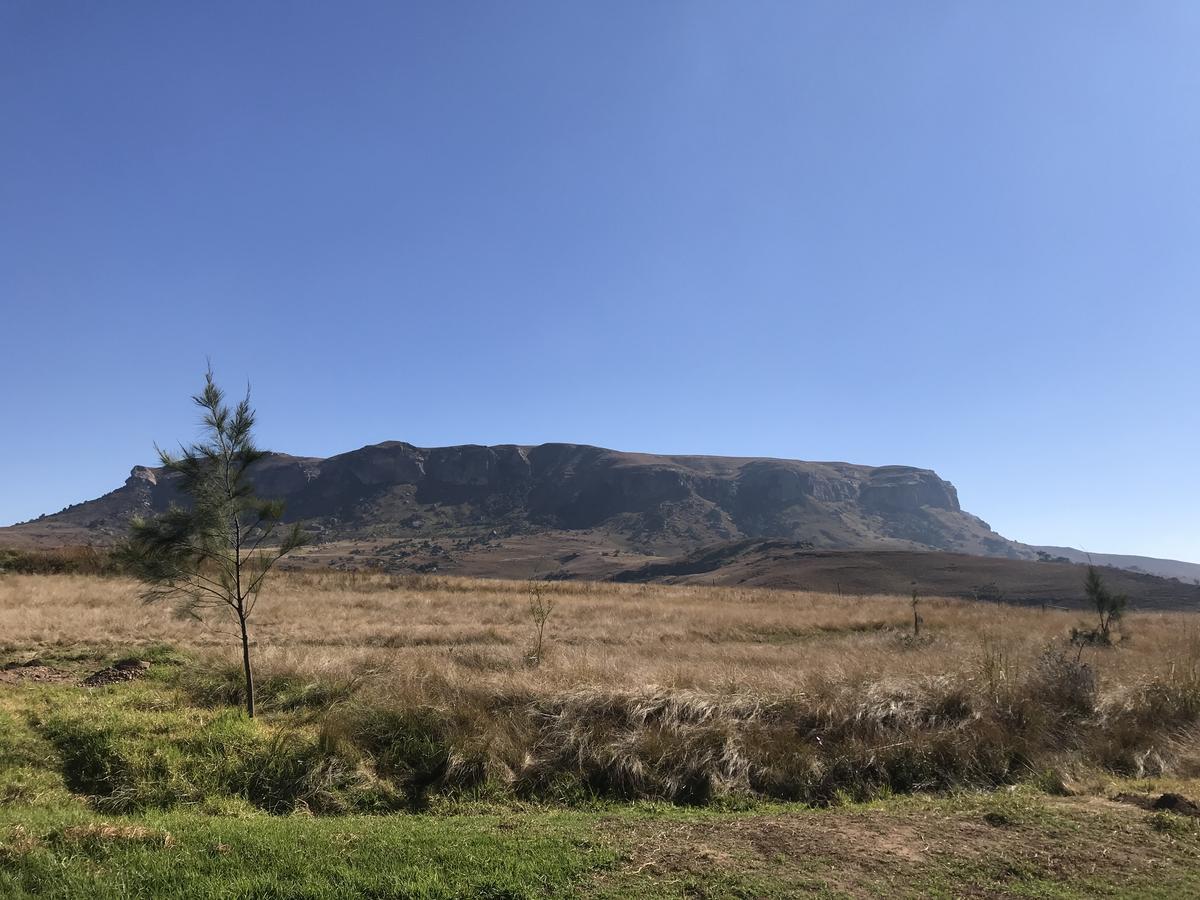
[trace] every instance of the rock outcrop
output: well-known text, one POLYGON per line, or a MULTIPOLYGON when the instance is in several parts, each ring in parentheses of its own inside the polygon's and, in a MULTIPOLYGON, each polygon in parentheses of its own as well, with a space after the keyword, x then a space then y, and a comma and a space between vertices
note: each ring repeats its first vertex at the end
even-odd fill
MULTIPOLYGON (((808 542, 817 547, 938 549, 1003 556, 1027 556, 1029 550, 996 534, 985 522, 961 510, 955 488, 930 470, 901 466, 872 467, 841 463, 772 459, 634 454, 575 444, 419 447, 402 442, 386 442, 324 459, 270 454, 256 466, 254 477, 261 494, 285 500, 288 518, 308 524, 323 540, 504 533, 529 534, 544 531, 591 531, 609 533, 616 543, 654 554, 684 552, 715 541, 765 537, 808 542)), ((160 469, 136 465, 121 489, 37 521, 39 528, 87 528, 90 541, 102 542, 124 532, 130 517, 160 510, 179 500, 170 474, 160 469)), ((0 530, 13 535, 29 525, 0 530)))

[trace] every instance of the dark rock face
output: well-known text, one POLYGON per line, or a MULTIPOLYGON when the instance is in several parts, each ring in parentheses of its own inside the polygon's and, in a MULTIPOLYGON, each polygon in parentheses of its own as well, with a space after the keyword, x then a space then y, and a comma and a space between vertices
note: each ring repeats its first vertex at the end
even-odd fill
POLYGON ((263 496, 280 496, 293 495, 303 490, 319 474, 319 469, 308 461, 279 454, 273 454, 259 466, 259 471, 256 476, 256 487, 263 496))
POLYGON ((374 486, 398 483, 416 483, 425 476, 424 459, 420 452, 410 445, 398 442, 390 442, 385 444, 371 445, 356 451, 317 461, 315 478, 331 477, 345 483, 366 486, 374 486))
POLYGON ((852 501, 860 493, 857 479, 841 476, 837 473, 812 471, 784 461, 764 460, 750 463, 741 468, 736 484, 739 496, 744 504, 751 506, 784 506, 810 499, 826 502, 852 501))
MULTIPOLYGON (((810 541, 820 547, 890 546, 946 549, 1010 556, 1016 546, 995 533, 982 521, 961 511, 955 488, 932 471, 900 466, 874 467, 790 460, 671 456, 623 453, 585 445, 547 444, 532 447, 467 445, 427 449, 402 442, 385 442, 325 459, 270 454, 256 466, 254 477, 260 494, 284 499, 290 520, 312 522, 327 537, 404 535, 423 528, 461 529, 505 527, 522 531, 600 529, 638 541, 641 547, 677 550, 722 540, 755 537, 810 541)), ((177 498, 172 477, 160 469, 137 466, 121 489, 48 518, 90 527, 98 521, 114 534, 131 515, 162 509, 177 498)))
POLYGON ((482 502, 494 495, 525 491, 531 480, 531 466, 523 448, 510 445, 494 447, 465 445, 429 450, 425 465, 426 477, 418 483, 418 501, 459 503, 475 501, 482 502))
POLYGON ((157 483, 157 477, 154 470, 144 466, 134 466, 129 477, 125 483, 127 487, 136 489, 143 486, 150 487, 154 487, 157 483))
POLYGON ((956 489, 949 483, 936 476, 933 472, 899 467, 887 467, 873 470, 868 482, 863 486, 860 497, 863 504, 869 509, 883 511, 910 511, 928 507, 956 511, 960 510, 956 489))

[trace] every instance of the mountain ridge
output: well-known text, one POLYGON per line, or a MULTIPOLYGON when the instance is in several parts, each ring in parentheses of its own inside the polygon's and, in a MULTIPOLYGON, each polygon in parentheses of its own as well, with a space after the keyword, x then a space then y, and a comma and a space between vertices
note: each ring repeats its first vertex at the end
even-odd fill
MULTIPOLYGON (((986 522, 962 510, 955 487, 931 470, 910 466, 877 466, 771 458, 631 453, 583 444, 491 445, 466 444, 424 449, 402 441, 386 441, 325 458, 272 453, 255 467, 254 478, 259 492, 285 500, 289 520, 303 522, 319 541, 477 532, 604 531, 616 545, 657 553, 674 553, 717 541, 764 536, 807 541, 818 547, 876 546, 909 549, 929 548, 1023 558, 1032 552, 994 532, 986 522)), ((0 528, 0 540, 75 535, 99 543, 118 539, 133 516, 160 512, 178 499, 171 475, 159 467, 135 466, 121 488, 30 522, 0 528)))
MULTIPOLYGON (((606 578, 645 566, 670 565, 705 548, 758 541, 785 541, 817 551, 938 552, 1031 562, 1088 562, 1088 554, 1071 548, 1028 546, 997 534, 985 521, 961 508, 955 486, 927 468, 757 457, 636 453, 572 443, 465 445, 424 448, 400 441, 385 441, 324 458, 270 452, 253 474, 260 493, 285 499, 288 520, 301 522, 315 542, 294 559, 301 566, 371 567, 394 572, 444 572, 503 577, 606 578)), ((72 544, 110 545, 125 534, 132 516, 158 513, 180 499, 165 469, 138 465, 119 488, 56 513, 0 529, 0 545, 50 547, 72 544)), ((1093 553, 1094 563, 1191 583, 1200 566, 1179 561, 1093 553)), ((748 573, 747 558, 767 568, 782 566, 773 556, 744 555, 728 572, 771 582, 771 572, 748 573)), ((818 562, 795 554, 785 581, 813 580, 818 562)), ((893 555, 879 558, 899 563, 907 558, 893 555)))

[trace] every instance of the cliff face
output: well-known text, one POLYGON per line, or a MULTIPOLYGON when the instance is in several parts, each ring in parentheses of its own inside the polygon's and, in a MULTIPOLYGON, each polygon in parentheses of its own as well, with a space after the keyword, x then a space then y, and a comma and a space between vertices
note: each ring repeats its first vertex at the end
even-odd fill
MULTIPOLYGON (((254 477, 261 494, 284 499, 289 520, 304 522, 322 540, 344 539, 585 531, 609 535, 615 543, 651 553, 677 552, 717 541, 763 536, 810 542, 817 547, 935 548, 990 555, 1021 556, 1028 551, 994 533, 987 524, 961 510, 955 488, 932 471, 902 466, 877 467, 771 459, 632 454, 583 445, 417 447, 403 442, 387 442, 325 459, 271 454, 257 466, 254 477)), ((178 501, 171 476, 162 470, 136 466, 121 489, 33 522, 0 530, 0 537, 17 535, 24 529, 85 529, 89 538, 100 543, 123 533, 131 516, 157 512, 178 501)))

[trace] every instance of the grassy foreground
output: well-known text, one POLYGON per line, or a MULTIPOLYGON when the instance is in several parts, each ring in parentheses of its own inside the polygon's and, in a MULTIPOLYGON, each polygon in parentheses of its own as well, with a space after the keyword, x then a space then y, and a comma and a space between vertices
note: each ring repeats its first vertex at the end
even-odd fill
MULTIPOLYGON (((317 726, 312 708, 300 704, 257 721, 195 699, 189 661, 170 649, 141 649, 153 666, 143 679, 89 688, 72 681, 0 683, 0 897, 438 898, 902 896, 1188 897, 1200 894, 1200 819, 1142 808, 1110 799, 1123 791, 1152 796, 1165 790, 1200 794, 1196 780, 1116 779, 1096 773, 1069 786, 1042 779, 1003 790, 879 796, 867 804, 841 799, 825 808, 751 800, 716 802, 704 807, 580 798, 571 803, 528 803, 479 791, 435 796, 424 812, 404 811, 372 783, 348 781, 326 770, 327 790, 341 790, 347 807, 377 805, 379 812, 314 815, 302 803, 282 804, 312 771, 288 766, 317 726)), ((87 648, 61 649, 41 660, 64 677, 112 661, 87 648)))
POLYGON ((1079 614, 937 600, 923 602, 920 638, 905 629, 912 610, 905 600, 726 589, 557 584, 545 656, 530 666, 526 587, 511 583, 345 576, 281 577, 257 624, 261 718, 241 715, 237 663, 224 657, 228 638, 135 602, 135 585, 121 578, 11 574, 0 579, 0 897, 381 897, 1200 896, 1200 817, 1148 808, 1165 791, 1200 800, 1200 635, 1193 614, 1132 614, 1117 647, 1075 650, 1063 641, 1079 614), (87 678, 127 655, 149 662, 108 676, 87 678))
POLYGON ((634 897, 962 897, 1195 897, 1200 889, 1200 837, 1194 824, 1178 817, 1023 794, 1004 797, 912 798, 843 809, 818 810, 766 807, 752 811, 692 811, 652 806, 568 811, 534 808, 380 817, 239 819, 192 811, 137 817, 100 817, 77 808, 5 809, 0 817, 0 894, 6 897, 116 898, 141 897, 316 898, 375 897, 417 898, 634 897))

